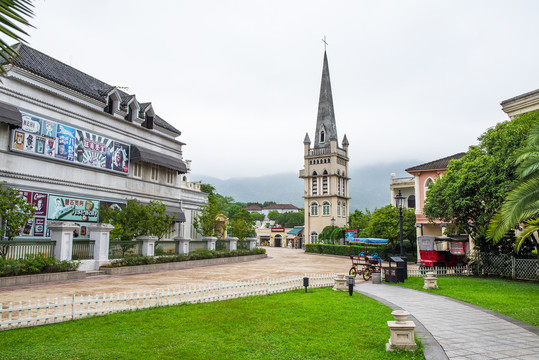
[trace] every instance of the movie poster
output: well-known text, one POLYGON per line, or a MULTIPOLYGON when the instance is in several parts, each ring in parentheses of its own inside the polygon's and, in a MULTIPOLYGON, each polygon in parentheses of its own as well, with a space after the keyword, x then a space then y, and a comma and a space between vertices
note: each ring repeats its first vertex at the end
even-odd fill
POLYGON ((79 221, 88 222, 97 222, 99 217, 99 201, 52 195, 49 195, 48 208, 48 219, 53 220, 79 221))
POLYGON ((54 138, 46 138, 45 145, 45 155, 49 156, 54 157, 56 152, 56 139, 54 138))
POLYGON ((39 216, 46 216, 47 214, 47 203, 48 195, 44 193, 33 192, 32 194, 31 201, 35 211, 34 215, 39 216))
POLYGON ((35 152, 35 141, 36 137, 35 134, 26 134, 25 138, 25 142, 24 149, 25 150, 28 152, 35 152))
POLYGON ((102 136, 77 130, 76 135, 76 162, 94 167, 112 169, 112 153, 114 149, 114 143, 112 140, 102 136))
POLYGON ((13 148, 16 149, 23 150, 24 148, 24 139, 25 135, 23 132, 19 131, 14 131, 14 133, 13 148))
POLYGON ((129 145, 121 144, 123 143, 114 142, 114 149, 113 156, 112 160, 113 170, 120 171, 126 173, 128 172, 129 150, 130 151, 129 145))
POLYGON ((57 138, 58 142, 57 147, 56 157, 62 159, 70 161, 75 161, 75 129, 65 125, 61 124, 57 124, 57 138))
POLYGON ((45 234, 45 224, 46 222, 45 217, 35 217, 34 220, 34 230, 33 235, 37 237, 43 237, 45 234))

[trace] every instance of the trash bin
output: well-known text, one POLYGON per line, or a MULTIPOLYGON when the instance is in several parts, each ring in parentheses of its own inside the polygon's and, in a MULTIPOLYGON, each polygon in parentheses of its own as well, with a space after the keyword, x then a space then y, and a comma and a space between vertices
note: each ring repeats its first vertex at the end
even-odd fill
POLYGON ((390 256, 388 259, 389 267, 383 267, 384 273, 385 282, 393 282, 395 283, 400 282, 404 282, 405 279, 406 263, 403 259, 397 256, 390 256))
POLYGON ((404 276, 403 281, 408 278, 407 273, 407 258, 405 257, 400 257, 402 260, 403 261, 399 263, 398 261, 397 266, 397 268, 403 268, 403 272, 404 276))

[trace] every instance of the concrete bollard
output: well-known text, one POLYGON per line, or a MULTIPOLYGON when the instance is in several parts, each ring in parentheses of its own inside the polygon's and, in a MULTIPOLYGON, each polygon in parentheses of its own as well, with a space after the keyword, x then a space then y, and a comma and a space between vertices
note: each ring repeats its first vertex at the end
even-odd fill
POLYGON ((335 284, 333 288, 333 290, 338 291, 347 291, 348 289, 346 274, 342 273, 338 273, 334 279, 335 280, 335 284))
POLYGON ((427 275, 424 279, 424 284, 423 288, 426 289, 438 289, 437 280, 437 278, 434 272, 429 272, 425 275, 427 275))

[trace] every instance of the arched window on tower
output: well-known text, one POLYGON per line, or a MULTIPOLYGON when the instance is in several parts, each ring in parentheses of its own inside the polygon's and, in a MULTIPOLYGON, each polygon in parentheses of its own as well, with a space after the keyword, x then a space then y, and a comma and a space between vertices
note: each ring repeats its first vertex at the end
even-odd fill
POLYGON ((320 132, 320 143, 324 143, 325 141, 325 131, 323 128, 320 132))
POLYGON ((330 208, 330 203, 328 201, 324 201, 322 205, 323 209, 323 216, 330 216, 331 213, 330 208))
POLYGON ((346 202, 343 202, 342 205, 342 216, 345 217, 346 217, 346 212, 347 214, 346 207, 346 202))
POLYGON ((318 216, 318 203, 314 202, 312 202, 310 206, 310 215, 313 216, 318 216))
POLYGON ((318 195, 318 180, 316 171, 313 172, 313 176, 311 179, 311 195, 318 195))
POLYGON ((337 216, 340 217, 341 215, 341 203, 339 200, 337 208, 337 216))

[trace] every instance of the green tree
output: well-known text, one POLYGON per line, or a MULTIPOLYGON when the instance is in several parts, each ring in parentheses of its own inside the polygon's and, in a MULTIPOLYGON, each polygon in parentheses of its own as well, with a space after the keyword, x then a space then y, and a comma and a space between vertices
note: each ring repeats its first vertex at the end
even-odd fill
POLYGON ((251 212, 251 217, 256 221, 263 221, 265 219, 265 215, 261 213, 255 212, 251 212))
POLYGON ((539 258, 539 238, 538 234, 539 228, 539 121, 530 130, 527 142, 527 146, 522 149, 515 152, 513 158, 518 166, 516 170, 518 177, 512 184, 512 189, 507 195, 500 211, 494 216, 489 225, 487 233, 487 237, 496 243, 506 235, 508 231, 522 223, 525 225, 515 242, 515 252, 518 253, 524 241, 529 238, 532 240, 537 251, 537 255, 539 258))
POLYGON ((127 200, 126 205, 122 207, 104 207, 100 209, 100 213, 103 222, 112 224, 114 227, 110 234, 110 238, 119 238, 120 240, 127 241, 132 240, 136 237, 144 234, 144 224, 148 223, 146 209, 135 199, 127 200))
POLYGON ((277 203, 273 201, 266 201, 260 206, 263 208, 264 208, 271 205, 275 205, 277 203))
POLYGON ((280 214, 277 210, 272 210, 271 212, 270 210, 267 216, 269 220, 277 222, 279 218, 280 214))
POLYGON ((439 220, 455 224, 458 234, 466 233, 471 237, 479 250, 485 252, 504 252, 511 251, 512 242, 507 240, 494 244, 486 240, 486 236, 488 225, 494 215, 500 208, 504 198, 512 183, 517 177, 515 164, 511 157, 517 150, 525 146, 530 127, 539 121, 539 112, 533 112, 519 117, 511 121, 505 121, 488 130, 479 137, 479 145, 470 148, 464 157, 450 162, 447 170, 440 179, 430 186, 423 211, 430 221, 439 220))
POLYGON ((169 233, 171 225, 173 224, 174 216, 167 213, 166 210, 166 205, 159 201, 152 200, 149 204, 145 205, 145 222, 143 225, 143 231, 144 235, 152 235, 158 238, 155 245, 155 247, 165 234, 169 233))
POLYGON ((362 238, 363 237, 370 237, 369 225, 372 215, 369 209, 365 209, 365 212, 356 209, 354 212, 349 215, 349 227, 352 229, 358 229, 358 237, 362 238))
POLYGON ((218 235, 215 229, 216 224, 216 220, 217 215, 221 214, 223 210, 222 208, 222 204, 218 201, 216 196, 211 192, 208 196, 208 203, 200 209, 200 214, 193 219, 193 225, 197 231, 199 233, 203 236, 214 236, 218 235))
MULTIPOLYGON (((0 3, 0 31, 1 33, 17 42, 27 43, 22 37, 28 35, 26 31, 23 28, 28 26, 33 27, 26 18, 32 18, 34 14, 32 8, 33 6, 30 0, 7 0, 0 3)), ((0 38, 0 55, 7 63, 12 64, 14 59, 19 55, 16 50, 7 44, 4 40, 0 38)), ((0 68, 0 74, 5 75, 6 71, 1 65, 0 68)))
MULTIPOLYGON (((399 210, 392 205, 388 205, 379 209, 378 209, 373 213, 369 224, 370 236, 380 238, 388 239, 394 250, 400 242, 400 229, 399 210)), ((403 239, 407 239, 411 241, 415 241, 416 237, 415 221, 416 221, 415 213, 414 209, 402 209, 403 221, 403 239)))
POLYGON ((230 235, 237 237, 239 240, 243 240, 247 237, 254 235, 254 231, 253 227, 255 222, 250 213, 243 209, 236 212, 236 213, 229 222, 229 226, 228 227, 230 235))
MULTIPOLYGON (((22 232, 23 228, 33 216, 35 211, 31 204, 27 202, 26 198, 20 195, 18 190, 2 184, 0 187, 0 239, 5 236, 10 241, 11 241, 22 232)), ((4 259, 9 249, 9 244, 0 246, 0 254, 4 259)))

